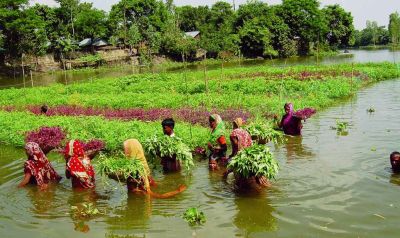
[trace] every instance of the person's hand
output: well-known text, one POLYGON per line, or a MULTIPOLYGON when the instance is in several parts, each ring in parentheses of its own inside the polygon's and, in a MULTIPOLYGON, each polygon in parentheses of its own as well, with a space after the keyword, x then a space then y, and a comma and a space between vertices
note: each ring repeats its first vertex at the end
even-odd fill
POLYGON ((259 184, 265 187, 269 187, 270 186, 270 182, 268 180, 265 176, 260 176, 256 178, 256 179, 258 183, 259 184))
POLYGON ((178 191, 181 192, 185 190, 186 190, 187 187, 185 185, 181 185, 178 187, 178 191))
POLYGON ((276 114, 274 114, 273 117, 274 120, 278 120, 278 115, 276 114))

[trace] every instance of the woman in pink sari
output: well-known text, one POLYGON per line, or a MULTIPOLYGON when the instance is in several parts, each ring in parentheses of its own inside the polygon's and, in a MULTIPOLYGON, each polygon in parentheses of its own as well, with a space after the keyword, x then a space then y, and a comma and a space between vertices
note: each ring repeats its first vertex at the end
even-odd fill
POLYGON ((45 155, 37 143, 32 142, 28 142, 25 146, 26 153, 28 158, 24 165, 24 173, 25 175, 23 181, 20 182, 19 187, 23 187, 29 183, 38 185, 39 187, 43 189, 47 187, 49 183, 53 181, 58 182, 61 178, 54 169, 45 155))
POLYGON ((242 118, 236 118, 233 122, 233 130, 230 136, 230 140, 232 145, 232 154, 228 157, 230 158, 234 157, 239 151, 245 148, 252 146, 252 142, 251 135, 245 130, 240 127, 244 124, 242 118))
POLYGON ((67 145, 65 150, 66 166, 66 177, 72 180, 72 187, 75 188, 83 188, 81 189, 94 188, 95 186, 95 174, 90 158, 85 155, 83 148, 80 142, 75 140, 71 140, 67 145))

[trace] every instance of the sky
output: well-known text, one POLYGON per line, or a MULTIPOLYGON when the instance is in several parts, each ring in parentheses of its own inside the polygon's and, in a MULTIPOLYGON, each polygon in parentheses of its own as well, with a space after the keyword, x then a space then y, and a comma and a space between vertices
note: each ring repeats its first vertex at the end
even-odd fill
MULTIPOLYGON (((357 30, 365 28, 367 20, 377 21, 379 25, 383 25, 387 26, 389 21, 389 15, 397 10, 400 14, 400 0, 320 0, 322 6, 334 4, 339 4, 346 10, 351 12, 354 18, 354 24, 357 30)), ((211 5, 219 0, 199 0, 195 1, 191 0, 174 0, 175 5, 179 6, 186 5, 191 5, 195 6, 202 5, 211 5)), ((106 11, 110 10, 112 5, 120 1, 118 0, 82 0, 80 1, 92 2, 96 8, 102 9, 106 11)), ((52 6, 56 6, 55 0, 30 0, 31 4, 36 3, 46 4, 52 6)), ((247 2, 247 0, 224 0, 231 3, 235 1, 236 6, 247 2)), ((264 2, 271 4, 277 4, 281 3, 281 0, 261 0, 264 2)))

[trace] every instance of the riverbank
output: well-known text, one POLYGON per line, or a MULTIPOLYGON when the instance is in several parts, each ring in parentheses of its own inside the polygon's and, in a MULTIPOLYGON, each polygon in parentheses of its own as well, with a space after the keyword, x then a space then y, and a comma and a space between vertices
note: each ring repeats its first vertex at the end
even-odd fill
POLYGON ((25 132, 43 126, 61 126, 66 129, 70 138, 90 139, 95 138, 104 140, 109 150, 118 149, 123 140, 134 136, 142 140, 156 133, 161 133, 160 120, 168 116, 174 116, 177 120, 177 134, 193 146, 204 145, 208 133, 205 127, 209 111, 220 113, 230 120, 237 115, 248 115, 249 121, 259 118, 270 117, 274 114, 281 114, 284 103, 289 101, 294 103, 296 108, 311 107, 321 110, 355 94, 360 88, 378 81, 400 77, 400 72, 397 65, 389 63, 347 64, 328 66, 299 66, 283 68, 261 66, 213 70, 206 72, 191 72, 147 74, 97 80, 65 86, 60 84, 46 87, 1 90, 0 105, 4 110, 0 113, 0 141, 22 147, 25 132), (68 108, 50 116, 38 116, 32 113, 32 108, 36 109, 44 103, 53 108, 68 108), (117 116, 111 118, 107 115, 114 114, 124 109, 122 118, 117 116), (142 116, 147 113, 152 113, 152 118, 142 116), (143 110, 137 116, 137 110, 143 110), (183 114, 181 109, 187 109, 183 114))

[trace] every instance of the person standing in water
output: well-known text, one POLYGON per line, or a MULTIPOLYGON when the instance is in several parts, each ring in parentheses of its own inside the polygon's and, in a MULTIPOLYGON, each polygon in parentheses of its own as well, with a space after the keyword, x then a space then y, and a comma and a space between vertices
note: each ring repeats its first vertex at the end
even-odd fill
POLYGON ((282 118, 280 123, 278 125, 280 129, 281 127, 286 135, 297 136, 301 135, 301 131, 303 127, 301 120, 301 118, 299 118, 294 115, 294 111, 293 104, 291 103, 286 103, 284 107, 285 113, 282 118))
POLYGON ((17 187, 23 187, 29 183, 38 185, 42 189, 47 188, 48 184, 53 181, 58 182, 61 178, 54 169, 49 161, 37 143, 32 142, 28 142, 25 146, 25 150, 28 158, 24 165, 24 178, 17 187))
POLYGON ((209 168, 213 170, 218 168, 218 162, 226 163, 226 157, 227 145, 225 135, 225 127, 224 123, 221 118, 218 114, 214 114, 209 117, 209 125, 211 129, 211 132, 210 137, 208 143, 208 148, 211 152, 209 158, 209 168))
MULTIPOLYGON (((169 158, 171 157, 162 157, 161 160, 161 165, 163 166, 163 170, 166 172, 173 172, 181 170, 181 166, 179 161, 175 157, 169 158)), ((175 138, 174 128, 175 126, 175 121, 171 118, 166 118, 161 123, 164 135, 173 138, 175 138)))

